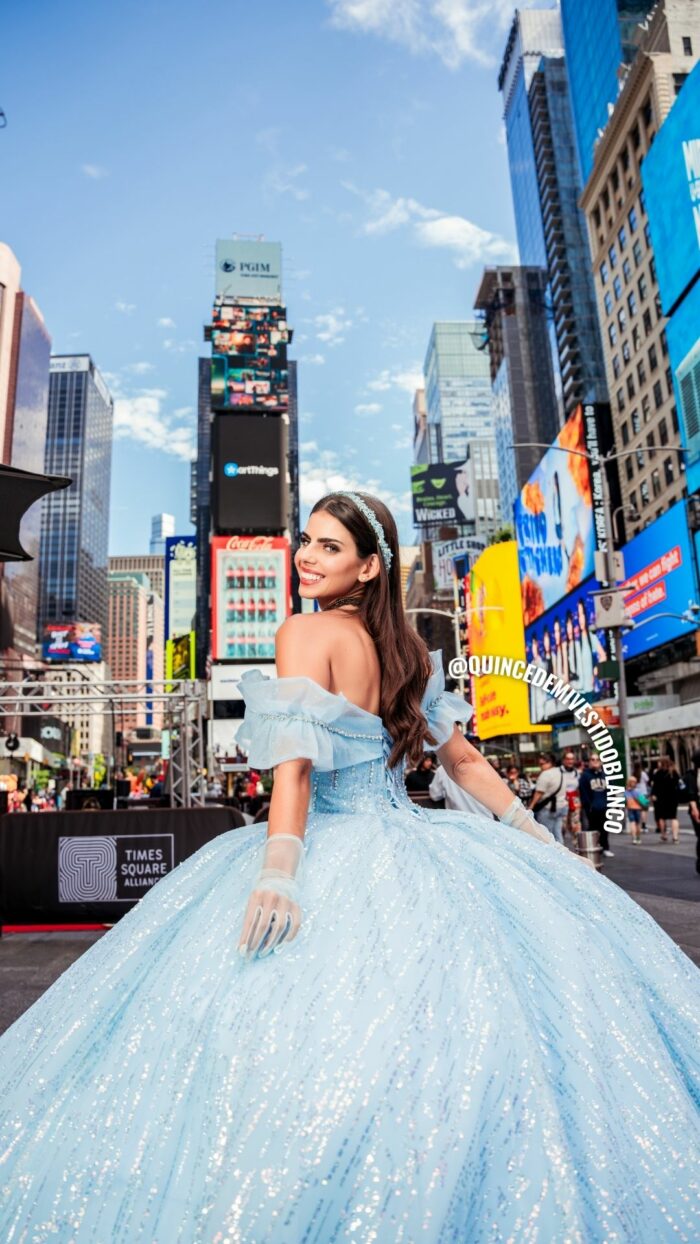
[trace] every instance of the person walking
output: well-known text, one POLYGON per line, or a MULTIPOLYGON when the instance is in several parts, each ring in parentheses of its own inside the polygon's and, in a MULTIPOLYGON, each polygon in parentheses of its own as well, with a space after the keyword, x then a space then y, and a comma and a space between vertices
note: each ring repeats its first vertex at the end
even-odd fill
POLYGON ((639 799, 638 779, 632 774, 627 780, 625 797, 628 826, 628 831, 632 836, 632 842, 635 846, 641 842, 641 820, 642 806, 639 799))
POLYGON ((614 852, 610 849, 608 833, 605 826, 607 795, 607 780, 602 770, 602 764, 599 756, 594 752, 589 759, 588 766, 581 775, 579 785, 581 803, 586 815, 589 830, 598 832, 603 855, 609 857, 614 857, 614 852))
POLYGON ((678 841, 679 829, 677 815, 680 790, 680 781, 678 773, 668 756, 663 756, 651 779, 651 796, 654 807, 654 811, 661 842, 664 843, 668 841, 667 825, 671 822, 672 841, 675 845, 678 841))
POLYGON ((647 817, 650 800, 650 778, 647 770, 642 763, 638 762, 633 766, 633 774, 636 779, 638 796, 643 796, 639 801, 641 806, 641 833, 648 833, 647 817))
POLYGON ((538 822, 550 831, 556 840, 563 845, 563 824, 568 808, 565 785, 564 770, 558 765, 555 752, 541 753, 540 760, 541 770, 536 782, 529 806, 538 822))
POLYGON ((684 776, 684 782, 688 793, 691 822, 696 838, 696 872, 700 875, 700 749, 696 749, 693 753, 692 760, 692 766, 686 772, 684 776))
POLYGON ((564 822, 564 829, 574 840, 581 827, 579 785, 579 774, 575 754, 571 751, 567 751, 563 756, 564 789, 567 803, 567 807, 564 822))

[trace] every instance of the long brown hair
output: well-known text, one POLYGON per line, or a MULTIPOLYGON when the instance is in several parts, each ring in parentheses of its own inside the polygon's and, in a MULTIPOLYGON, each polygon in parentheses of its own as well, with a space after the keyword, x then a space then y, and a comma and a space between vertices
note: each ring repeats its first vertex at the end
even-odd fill
POLYGON ((372 494, 356 492, 376 516, 392 554, 391 567, 387 569, 374 532, 367 519, 350 498, 331 493, 320 499, 310 513, 326 511, 343 524, 353 538, 360 558, 368 558, 373 552, 379 556, 380 573, 366 583, 357 610, 377 649, 381 670, 380 715, 394 742, 388 761, 390 767, 398 766, 405 755, 409 764, 418 764, 423 755, 423 742, 435 747, 438 741, 429 730, 426 719, 421 710, 421 702, 432 668, 428 647, 425 642, 408 623, 404 613, 401 586, 398 533, 393 516, 386 506, 372 494))

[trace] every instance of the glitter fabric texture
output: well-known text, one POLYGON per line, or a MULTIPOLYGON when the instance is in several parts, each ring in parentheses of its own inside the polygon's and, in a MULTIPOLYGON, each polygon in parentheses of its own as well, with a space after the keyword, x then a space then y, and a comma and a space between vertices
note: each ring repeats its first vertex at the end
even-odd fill
MULTIPOLYGON (((314 765, 300 934, 280 954, 245 962, 237 952, 238 936, 266 826, 253 825, 224 834, 176 868, 79 960, 0 1038, 0 1239, 6 1244, 590 1244, 694 1242, 700 1238, 700 973, 656 923, 614 884, 553 847, 480 815, 417 808, 385 765, 391 742, 380 720, 306 679, 247 677, 241 680, 247 712, 239 737, 259 766, 311 751, 314 765)), ((445 691, 439 652, 432 654, 434 670, 423 702, 440 743, 465 714, 462 701, 445 691)))

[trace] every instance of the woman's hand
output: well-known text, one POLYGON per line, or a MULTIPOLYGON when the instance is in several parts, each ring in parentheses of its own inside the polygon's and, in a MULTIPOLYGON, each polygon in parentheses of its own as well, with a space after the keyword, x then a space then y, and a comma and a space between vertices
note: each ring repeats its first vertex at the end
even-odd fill
POLYGON ((246 958, 265 957, 296 936, 301 922, 301 911, 299 901, 304 858, 304 847, 302 838, 295 834, 277 833, 268 835, 264 846, 258 874, 248 901, 239 946, 239 953, 246 958))

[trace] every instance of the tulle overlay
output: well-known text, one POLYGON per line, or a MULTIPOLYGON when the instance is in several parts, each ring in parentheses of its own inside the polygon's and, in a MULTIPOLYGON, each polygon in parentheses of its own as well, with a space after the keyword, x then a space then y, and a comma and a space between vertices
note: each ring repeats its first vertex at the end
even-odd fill
MULTIPOLYGON (((256 710, 245 714, 252 754, 276 756, 264 713, 288 710, 311 718, 319 758, 327 761, 329 744, 317 736, 331 724, 368 731, 358 742, 334 734, 332 769, 314 769, 300 933, 279 955, 246 962, 237 953, 238 935, 266 825, 253 825, 221 835, 169 874, 74 965, 0 1039, 0 1238, 14 1244, 135 1244, 269 1244, 531 1242, 696 1241, 700 1233, 700 973, 651 918, 606 877, 519 831, 475 815, 417 808, 384 769, 388 739, 378 719, 354 709, 315 720, 328 707, 320 687, 296 700, 292 679, 269 682, 263 695, 255 678, 256 710), (364 754, 372 723, 380 725, 379 753, 364 754), (336 763, 357 746, 358 763, 336 763)), ((444 737, 465 712, 464 703, 446 694, 429 712, 444 737)), ((279 734, 282 752, 290 746, 287 726, 279 734)))

